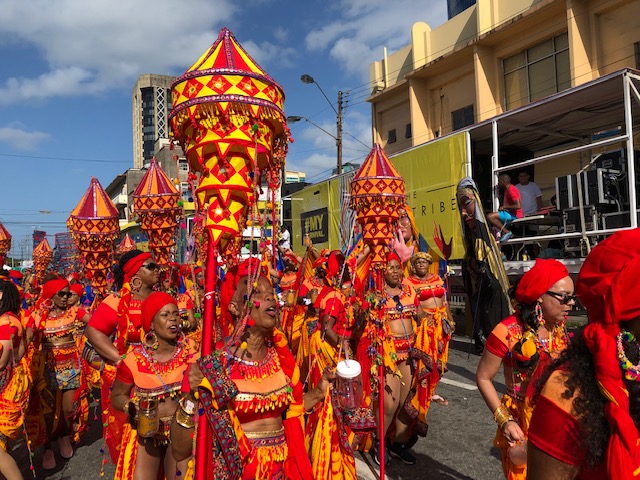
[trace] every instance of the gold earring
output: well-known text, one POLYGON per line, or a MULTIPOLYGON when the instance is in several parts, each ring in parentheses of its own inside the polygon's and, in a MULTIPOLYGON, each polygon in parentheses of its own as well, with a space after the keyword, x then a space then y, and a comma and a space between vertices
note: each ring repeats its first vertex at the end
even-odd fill
POLYGON ((136 292, 137 292, 140 290, 142 286, 142 282, 141 278, 137 277, 133 277, 130 282, 132 290, 136 292), (136 281, 137 279, 137 283, 136 281))

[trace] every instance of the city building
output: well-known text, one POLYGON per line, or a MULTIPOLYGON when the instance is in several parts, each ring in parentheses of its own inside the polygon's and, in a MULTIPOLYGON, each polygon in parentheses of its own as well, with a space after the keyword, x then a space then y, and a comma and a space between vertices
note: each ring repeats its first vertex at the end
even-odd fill
POLYGON ((155 149, 156 141, 160 139, 168 139, 170 130, 169 115, 171 108, 171 84, 177 77, 154 74, 140 75, 132 91, 132 120, 133 142, 133 168, 144 168, 156 153, 155 149))
POLYGON ((306 180, 306 173, 304 172, 292 171, 286 170, 284 173, 284 182, 282 182, 286 184, 290 183, 294 183, 305 182, 306 180))
POLYGON ((139 183, 146 173, 146 169, 140 168, 131 168, 116 176, 105 189, 105 191, 114 204, 119 213, 119 223, 122 234, 126 233, 131 227, 136 225, 132 212, 133 199, 132 195, 139 183))
POLYGON ((406 150, 457 130, 570 88, 578 86, 626 67, 640 68, 640 0, 480 0, 474 1, 448 0, 450 20, 433 29, 424 22, 417 22, 412 27, 410 44, 393 53, 383 52, 384 58, 370 65, 372 117, 374 141, 380 143, 389 155, 406 150))

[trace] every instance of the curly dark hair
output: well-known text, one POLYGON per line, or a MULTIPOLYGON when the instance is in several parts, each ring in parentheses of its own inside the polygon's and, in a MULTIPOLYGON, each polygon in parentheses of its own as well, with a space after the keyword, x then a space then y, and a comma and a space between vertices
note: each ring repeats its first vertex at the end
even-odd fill
POLYGON ((17 287, 13 282, 6 280, 0 280, 0 315, 3 315, 8 312, 12 313, 17 316, 19 314, 21 307, 21 301, 19 291, 17 287))
MULTIPOLYGON (((595 376, 593 357, 586 345, 582 328, 574 337, 565 351, 547 367, 536 383, 535 387, 534 404, 537 399, 545 383, 554 371, 560 369, 566 373, 565 385, 566 389, 562 394, 563 399, 571 399, 577 390, 580 394, 573 400, 573 406, 580 429, 579 440, 579 446, 585 453, 585 466, 591 468, 603 461, 605 455, 610 432, 605 413, 606 400, 599 390, 595 376)), ((629 391, 630 415, 636 427, 640 429, 640 383, 624 379, 625 386, 629 391)), ((636 364, 640 361, 640 351, 636 342, 623 340, 623 346, 626 355, 631 363, 636 364)), ((622 326, 624 330, 624 321, 622 326)))
POLYGON ((121 290, 124 283, 124 267, 127 262, 133 258, 139 255, 145 253, 139 250, 132 250, 124 253, 120 258, 118 264, 113 267, 114 280, 117 290, 121 290))

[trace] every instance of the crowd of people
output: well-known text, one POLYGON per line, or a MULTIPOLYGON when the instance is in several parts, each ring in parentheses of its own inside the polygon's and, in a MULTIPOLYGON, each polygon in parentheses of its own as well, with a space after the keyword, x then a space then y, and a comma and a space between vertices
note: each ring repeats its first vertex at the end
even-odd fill
MULTIPOLYGON (((303 257, 282 246, 228 267, 216 285, 216 342, 212 354, 202 355, 204 288, 203 268, 197 265, 157 265, 150 253, 134 250, 122 254, 112 269, 112 293, 88 303, 83 278, 76 273, 64 277, 54 271, 35 279, 16 271, 1 270, 0 281, 0 475, 10 480, 23 478, 10 447, 22 434, 30 453, 42 448, 41 469, 48 471, 70 458, 89 425, 89 403, 100 404, 104 442, 119 479, 193 479, 198 462, 219 479, 356 479, 354 452, 367 450, 378 464, 391 461, 416 464, 412 446, 428 432, 427 416, 432 401, 447 402, 434 392, 447 366, 449 341, 456 327, 448 303, 447 282, 438 273, 438 263, 422 244, 408 209, 401 212, 397 233, 387 255, 380 286, 370 282, 370 247, 361 243, 346 255, 339 251, 317 251, 308 240, 303 257), (212 440, 205 456, 195 457, 198 427, 206 424, 212 440)), ((596 246, 585 261, 575 283, 561 261, 540 258, 511 288, 507 312, 495 325, 482 327, 478 339, 483 351, 476 374, 477 385, 497 425, 494 445, 500 449, 505 479, 631 479, 638 470, 640 351, 640 297, 632 292, 640 270, 640 230, 618 232, 596 246), (589 324, 571 337, 565 323, 579 298, 589 314, 589 324), (500 396, 493 379, 502 368, 507 391, 500 396)), ((482 239, 486 221, 474 208, 477 197, 472 183, 458 188, 458 201, 469 239, 482 239)), ((495 263, 480 245, 495 243, 493 236, 475 245, 478 265, 495 263)))
POLYGON ((369 247, 360 243, 346 257, 341 251, 317 251, 308 240, 304 256, 298 256, 284 243, 228 268, 219 276, 216 291, 216 343, 212 355, 201 355, 205 275, 201 265, 156 264, 152 254, 133 249, 120 255, 110 274, 110 293, 87 301, 86 280, 76 273, 66 276, 53 271, 34 279, 32 274, 3 270, 0 276, 0 475, 10 480, 24 478, 11 452, 14 441, 24 435, 31 459, 38 458, 45 473, 70 459, 89 426, 89 405, 100 405, 102 433, 106 460, 111 459, 118 479, 194 478, 196 462, 206 462, 214 478, 347 478, 356 479, 354 452, 369 450, 376 461, 417 463, 410 447, 427 432, 427 414, 432 398, 446 404, 434 391, 446 368, 449 341, 454 328, 445 286, 432 255, 421 249, 415 229, 405 228, 397 230, 397 252, 392 249, 386 259, 383 291, 377 290, 368 280, 369 247), (213 434, 208 458, 195 458, 196 427, 203 416, 213 434), (341 362, 359 381, 342 388, 339 375, 341 362), (380 380, 387 386, 383 399, 378 396, 380 380), (384 365, 382 375, 373 374, 377 365, 384 365))

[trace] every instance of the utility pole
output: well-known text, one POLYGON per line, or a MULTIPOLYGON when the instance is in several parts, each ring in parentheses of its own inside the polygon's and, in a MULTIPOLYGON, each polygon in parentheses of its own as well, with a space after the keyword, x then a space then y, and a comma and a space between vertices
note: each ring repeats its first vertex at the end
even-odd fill
POLYGON ((343 120, 343 115, 342 111, 343 105, 343 92, 338 90, 337 116, 337 132, 336 136, 337 154, 337 173, 338 175, 342 174, 343 169, 342 156, 342 142, 343 120))

